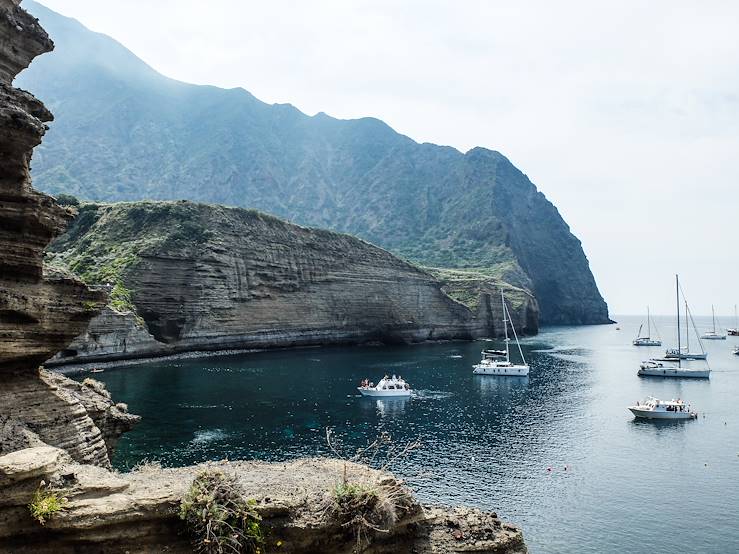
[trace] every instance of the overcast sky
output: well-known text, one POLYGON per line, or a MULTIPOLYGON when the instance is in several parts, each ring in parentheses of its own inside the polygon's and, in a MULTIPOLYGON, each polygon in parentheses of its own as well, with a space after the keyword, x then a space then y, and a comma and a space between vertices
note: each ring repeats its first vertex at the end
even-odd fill
POLYGON ((739 220, 739 2, 623 1, 504 2, 500 1, 362 0, 249 2, 241 0, 40 0, 46 5, 118 40, 160 72, 186 82, 245 88, 266 102, 289 102, 310 115, 323 111, 341 119, 374 115, 415 140, 454 146, 463 151, 477 145, 499 150, 524 172, 556 206, 582 242, 597 281, 612 314, 640 313, 648 302, 656 313, 672 313, 674 273, 679 272, 694 313, 709 313, 712 302, 720 313, 729 314, 739 299, 739 220))

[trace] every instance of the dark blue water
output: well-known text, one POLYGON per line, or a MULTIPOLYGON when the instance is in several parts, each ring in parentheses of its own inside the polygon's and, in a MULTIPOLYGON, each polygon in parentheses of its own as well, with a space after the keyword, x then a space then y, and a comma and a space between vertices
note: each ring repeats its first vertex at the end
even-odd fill
MULTIPOLYGON (((494 343, 458 343, 397 347, 320 348, 171 362, 109 370, 95 377, 105 382, 116 400, 127 402, 132 412, 143 415, 142 423, 122 439, 114 463, 123 470, 146 458, 174 466, 221 458, 279 460, 327 453, 325 427, 333 427, 348 453, 387 431, 397 443, 420 438, 422 446, 391 468, 406 479, 424 501, 477 506, 497 511, 501 516, 522 526, 532 553, 601 552, 659 553, 739 552, 739 358, 729 352, 739 339, 706 342, 713 373, 710 381, 644 379, 635 376, 639 360, 664 350, 631 347, 639 322, 636 318, 621 318, 621 332, 610 326, 548 329, 524 343, 532 368, 529 378, 473 377, 470 366, 479 359, 479 350, 494 343), (682 397, 702 413, 699 421, 656 423, 634 421, 625 406, 650 394, 663 398, 682 397), (410 400, 373 400, 356 396, 354 387, 361 378, 379 379, 383 373, 402 374, 418 392, 410 400)), ((657 319, 666 346, 671 345, 671 321, 657 319)))

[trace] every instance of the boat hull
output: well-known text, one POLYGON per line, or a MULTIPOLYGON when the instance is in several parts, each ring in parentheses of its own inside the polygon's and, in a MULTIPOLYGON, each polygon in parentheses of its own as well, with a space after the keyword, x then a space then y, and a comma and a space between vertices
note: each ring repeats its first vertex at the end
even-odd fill
POLYGON ((501 366, 503 367, 482 365, 478 364, 478 365, 473 366, 473 374, 480 375, 509 376, 527 376, 529 372, 529 365, 521 365, 501 366))
POLYGON ((631 343, 635 346, 661 346, 662 342, 661 341, 651 340, 644 340, 636 339, 631 343))
POLYGON ((703 340, 726 340, 726 336, 716 335, 704 335, 700 337, 703 340))
POLYGON ((689 378, 699 378, 706 379, 710 378, 710 369, 694 369, 673 367, 649 368, 642 367, 637 372, 639 376, 662 377, 689 378))
POLYGON ((364 396, 371 397, 383 397, 406 398, 411 396, 411 390, 378 390, 371 388, 364 388, 358 387, 358 391, 364 396))
POLYGON ((655 411, 632 406, 628 408, 636 418, 667 420, 682 420, 695 419, 698 415, 693 412, 677 412, 655 411))
MULTIPOLYGON (((708 355, 705 353, 681 353, 679 358, 685 360, 706 360, 708 355)), ((667 352, 665 356, 666 359, 677 360, 678 356, 676 353, 671 353, 667 352)))

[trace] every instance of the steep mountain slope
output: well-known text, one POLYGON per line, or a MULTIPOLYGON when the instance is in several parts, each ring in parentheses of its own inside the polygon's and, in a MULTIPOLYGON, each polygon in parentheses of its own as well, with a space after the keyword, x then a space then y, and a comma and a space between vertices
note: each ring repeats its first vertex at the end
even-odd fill
POLYGON ((417 143, 376 119, 338 120, 321 113, 311 118, 289 105, 266 105, 241 88, 228 90, 173 81, 155 72, 117 42, 29 1, 26 5, 54 35, 58 46, 54 53, 38 60, 23 74, 22 85, 38 94, 53 110, 57 118, 34 161, 34 177, 41 188, 52 193, 67 192, 89 200, 185 199, 258 208, 296 222, 353 233, 420 264, 437 267, 485 269, 535 292, 540 304, 542 323, 602 323, 608 321, 607 306, 600 295, 580 244, 554 207, 502 154, 477 147, 464 155, 453 148, 417 143))

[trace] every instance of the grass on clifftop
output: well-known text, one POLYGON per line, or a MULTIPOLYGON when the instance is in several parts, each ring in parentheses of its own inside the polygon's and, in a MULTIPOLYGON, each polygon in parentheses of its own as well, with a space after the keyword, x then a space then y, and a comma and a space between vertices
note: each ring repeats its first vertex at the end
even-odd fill
POLYGON ((255 509, 256 501, 247 499, 243 490, 233 475, 228 475, 219 469, 206 469, 197 476, 182 500, 179 513, 193 539, 193 545, 196 551, 208 554, 222 554, 228 552, 254 554, 262 554, 264 546, 264 534, 261 527, 261 518, 255 509))
POLYGON ((426 268, 427 271, 444 284, 444 290, 448 296, 466 306, 475 313, 479 307, 481 293, 491 293, 493 288, 502 287, 512 309, 517 310, 521 308, 531 294, 524 285, 529 283, 528 279, 515 262, 505 262, 492 268, 453 269, 443 268, 426 268))
POLYGON ((109 306, 117 311, 137 313, 133 299, 135 291, 126 286, 125 272, 135 269, 143 254, 160 250, 171 251, 200 245, 209 239, 213 233, 199 222, 197 206, 190 203, 162 202, 138 202, 112 205, 84 204, 79 207, 78 214, 66 232, 53 243, 47 256, 49 263, 69 269, 88 285, 111 285, 109 306))

